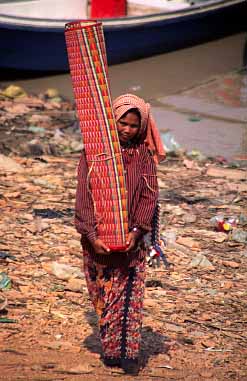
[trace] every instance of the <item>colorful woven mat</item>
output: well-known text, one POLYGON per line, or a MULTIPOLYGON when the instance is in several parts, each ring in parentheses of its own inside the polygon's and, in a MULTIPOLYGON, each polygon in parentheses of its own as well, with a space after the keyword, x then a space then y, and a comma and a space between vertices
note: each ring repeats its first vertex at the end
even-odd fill
POLYGON ((95 213, 98 224, 97 229, 100 238, 113 249, 121 250, 125 244, 128 227, 127 202, 124 171, 116 124, 113 112, 108 77, 108 69, 102 23, 90 20, 68 23, 65 27, 65 34, 70 70, 76 105, 88 166, 90 187, 94 201, 95 213))

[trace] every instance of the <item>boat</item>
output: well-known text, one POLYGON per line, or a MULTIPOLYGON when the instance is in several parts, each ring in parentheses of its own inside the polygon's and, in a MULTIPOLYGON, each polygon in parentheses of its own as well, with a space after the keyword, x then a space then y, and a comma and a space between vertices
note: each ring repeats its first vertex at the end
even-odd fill
MULTIPOLYGON (((156 13, 102 19, 105 37, 108 63, 110 65, 118 64, 142 58, 173 51, 244 31, 247 29, 246 17, 247 11, 247 0, 197 0, 178 9, 162 10, 156 13)), ((51 19, 47 14, 41 16, 40 10, 35 18, 21 14, 15 14, 2 9, 7 0, 0 0, 0 68, 27 71, 52 72, 68 72, 69 70, 65 43, 64 30, 66 22, 76 20, 70 13, 65 17, 60 13, 51 19)), ((77 18, 85 18, 88 16, 77 12, 77 18)), ((68 0, 45 0, 51 3, 60 2, 68 0)))

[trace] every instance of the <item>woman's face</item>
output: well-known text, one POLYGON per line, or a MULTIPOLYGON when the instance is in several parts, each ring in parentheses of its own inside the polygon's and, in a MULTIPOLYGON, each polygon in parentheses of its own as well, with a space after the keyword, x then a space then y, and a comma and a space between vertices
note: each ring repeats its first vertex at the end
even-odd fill
POLYGON ((121 118, 117 121, 117 128, 120 142, 122 143, 126 143, 133 140, 135 138, 139 131, 140 127, 140 120, 139 116, 135 113, 130 111, 130 112, 126 114, 121 118))

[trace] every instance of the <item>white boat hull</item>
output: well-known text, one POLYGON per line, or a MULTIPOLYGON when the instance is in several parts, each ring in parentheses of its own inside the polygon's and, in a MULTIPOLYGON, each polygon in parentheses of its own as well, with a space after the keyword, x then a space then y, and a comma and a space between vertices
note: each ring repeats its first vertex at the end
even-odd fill
POLYGON ((31 18, 38 19, 61 19, 70 20, 87 18, 87 0, 25 0, 23 1, 12 1, 0 2, 0 14, 5 14, 10 16, 19 17, 31 18))

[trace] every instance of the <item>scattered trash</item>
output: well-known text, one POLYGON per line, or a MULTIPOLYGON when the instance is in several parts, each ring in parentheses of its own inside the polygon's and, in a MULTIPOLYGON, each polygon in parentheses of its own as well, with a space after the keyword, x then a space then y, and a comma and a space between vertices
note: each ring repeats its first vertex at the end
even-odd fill
MULTIPOLYGON (((88 372, 87 368, 72 369, 78 364, 69 365, 71 352, 80 353, 86 365, 92 363, 92 373, 97 377, 107 377, 106 370, 100 361, 99 346, 94 333, 97 323, 90 304, 83 269, 83 255, 81 251, 80 238, 73 225, 76 173, 81 145, 79 124, 75 120, 76 114, 72 103, 63 101, 56 103, 57 94, 10 98, 1 96, 0 130, 0 149, 4 156, 4 161, 10 159, 21 167, 20 171, 0 170, 0 207, 1 211, 0 232, 0 312, 2 327, 2 352, 10 353, 12 366, 7 368, 5 377, 15 378, 20 362, 18 351, 20 347, 25 348, 26 363, 32 364, 37 379, 50 377, 60 370, 69 374, 83 374, 88 372), (54 351, 61 351, 54 364, 40 363, 40 356, 48 347, 50 355, 54 351), (22 322, 20 327, 12 323, 22 322)), ((233 168, 221 157, 206 157, 196 150, 187 153, 179 148, 179 155, 168 155, 166 161, 158 167, 161 204, 161 235, 165 243, 165 257, 170 265, 168 270, 160 259, 160 267, 146 267, 143 338, 143 353, 149 357, 147 364, 147 374, 156 373, 156 378, 169 377, 166 373, 172 373, 175 379, 182 375, 177 371, 183 369, 184 378, 194 377, 191 359, 206 379, 210 373, 202 370, 208 366, 201 360, 208 347, 213 352, 220 348, 226 348, 217 358, 207 359, 209 368, 219 359, 225 365, 217 368, 213 376, 222 379, 229 377, 243 379, 246 365, 242 349, 246 347, 245 323, 244 317, 246 293, 247 248, 246 233, 247 218, 246 197, 246 169, 241 163, 246 161, 246 154, 239 157, 240 166, 233 168), (232 229, 219 231, 214 216, 222 216, 232 229), (174 342, 173 359, 170 364, 169 345, 174 342), (233 353, 228 364, 227 347, 233 353), (188 344, 193 344, 192 351, 186 351, 188 344)), ((179 146, 170 140, 171 148, 179 146)), ((26 368, 24 376, 31 377, 26 368)))
POLYGON ((62 334, 58 334, 54 336, 56 340, 60 340, 63 336, 62 334))
POLYGON ((197 219, 197 216, 191 213, 186 213, 182 216, 182 221, 183 219, 184 223, 188 224, 195 223, 197 219))
POLYGON ((72 141, 70 144, 70 150, 73 152, 81 152, 83 149, 83 145, 82 141, 72 141))
POLYGON ((188 169, 196 169, 198 170, 199 168, 196 162, 192 160, 184 159, 183 162, 184 166, 188 169))
POLYGON ((154 268, 159 267, 161 266, 161 262, 166 268, 170 268, 170 264, 167 260, 163 250, 162 249, 158 244, 155 244, 151 246, 150 245, 147 257, 147 262, 149 266, 154 268))
POLYGON ((188 118, 189 121, 194 122, 198 122, 202 120, 202 118, 197 116, 192 116, 188 118))
POLYGON ((5 173, 12 172, 23 172, 24 170, 24 168, 18 163, 13 159, 9 157, 5 156, 1 154, 0 155, 0 171, 7 172, 5 173))
POLYGON ((241 229, 234 229, 231 233, 230 239, 233 241, 241 243, 247 243, 247 231, 245 231, 241 229))
POLYGON ((62 97, 60 96, 59 91, 55 88, 48 88, 45 93, 44 95, 45 99, 46 99, 50 102, 59 103, 63 101, 62 97))
POLYGON ((26 226, 28 231, 29 231, 34 234, 40 233, 48 229, 49 229, 50 225, 46 222, 45 223, 43 219, 42 221, 42 217, 38 216, 35 216, 32 224, 26 226))
POLYGON ((55 184, 53 184, 50 182, 46 180, 42 179, 33 179, 33 183, 36 185, 39 185, 45 188, 51 189, 55 189, 57 188, 55 184))
POLYGON ((167 153, 175 153, 180 150, 181 147, 180 146, 176 141, 174 137, 170 131, 166 131, 161 134, 164 147, 167 153))
POLYGON ((50 264, 43 264, 43 268, 50 273, 54 275, 59 279, 64 280, 68 280, 72 278, 79 278, 84 279, 84 275, 79 268, 68 265, 63 263, 53 262, 50 264))
POLYGON ((206 256, 200 253, 199 253, 192 259, 189 266, 193 268, 194 267, 198 267, 210 269, 214 270, 214 267, 210 261, 206 258, 206 256))
POLYGON ((0 251, 0 260, 3 259, 9 259, 15 261, 17 260, 15 256, 12 255, 7 252, 0 251))
POLYGON ((202 154, 199 150, 194 149, 186 153, 186 156, 195 160, 202 162, 206 160, 206 156, 202 154))
POLYGON ((239 224, 243 226, 247 225, 247 215, 245 215, 241 213, 239 217, 239 224))
POLYGON ((54 98, 59 97, 59 93, 57 89, 53 88, 48 88, 45 93, 45 97, 46 96, 49 98, 54 98))
POLYGON ((41 134, 43 135, 45 133, 45 129, 42 127, 40 127, 32 125, 28 127, 28 130, 34 133, 41 134))
POLYGON ((211 226, 213 226, 217 231, 222 232, 227 232, 231 231, 234 227, 236 227, 239 221, 237 217, 231 217, 227 218, 223 215, 218 215, 211 218, 210 221, 211 226))
POLYGON ((14 85, 10 85, 6 88, 1 92, 0 91, 0 95, 3 95, 10 98, 23 97, 27 95, 27 93, 19 86, 14 85))
POLYGON ((227 163, 227 159, 225 157, 221 156, 217 155, 219 156, 217 156, 214 158, 214 162, 217 163, 222 164, 222 165, 227 163))
POLYGON ((177 238, 176 232, 172 231, 165 231, 167 232, 163 232, 162 235, 166 243, 166 244, 168 247, 176 242, 176 238, 177 238))
POLYGON ((175 369, 171 366, 167 364, 163 364, 165 365, 160 365, 156 368, 163 368, 172 370, 175 369))
POLYGON ((46 208, 48 209, 33 209, 33 212, 35 216, 39 216, 43 218, 47 218, 51 219, 56 218, 62 218, 66 216, 71 217, 74 215, 74 210, 69 208, 68 208, 64 210, 58 210, 52 209, 46 208))
POLYGON ((230 349, 223 349, 217 348, 219 349, 212 347, 207 347, 209 348, 205 348, 204 350, 210 352, 231 352, 234 350, 230 349))
POLYGON ((19 322, 15 319, 5 318, 1 318, 0 316, 0 323, 16 323, 19 322))
POLYGON ((0 289, 5 290, 7 290, 11 288, 11 280, 5 272, 1 272, 0 275, 0 289))
POLYGON ((130 91, 132 91, 136 92, 141 90, 141 86, 139 85, 132 85, 134 86, 130 86, 129 90, 130 88, 130 91))

